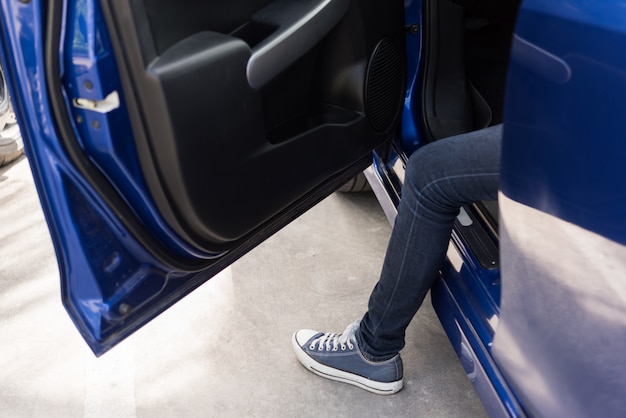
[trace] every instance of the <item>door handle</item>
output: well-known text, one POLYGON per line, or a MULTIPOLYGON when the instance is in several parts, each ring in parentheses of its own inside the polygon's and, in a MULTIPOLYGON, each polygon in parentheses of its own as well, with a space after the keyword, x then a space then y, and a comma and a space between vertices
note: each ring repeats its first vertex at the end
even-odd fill
POLYGON ((271 35, 252 48, 252 54, 247 64, 247 78, 251 87, 259 89, 303 55, 320 41, 340 20, 348 10, 350 0, 277 0, 253 15, 250 21, 264 26, 275 28, 271 35))

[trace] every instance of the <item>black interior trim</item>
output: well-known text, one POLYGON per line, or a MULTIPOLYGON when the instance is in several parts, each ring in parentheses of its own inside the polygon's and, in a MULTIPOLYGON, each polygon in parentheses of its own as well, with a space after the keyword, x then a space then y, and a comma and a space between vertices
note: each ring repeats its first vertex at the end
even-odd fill
MULTIPOLYGON (((116 56, 143 172, 156 205, 170 227, 183 239, 203 251, 213 252, 230 250, 260 225, 264 225, 316 190, 318 185, 350 170, 355 159, 366 158, 372 150, 388 139, 399 118, 395 116, 384 129, 374 130, 365 109, 364 90, 368 59, 382 37, 389 37, 400 52, 405 50, 401 3, 394 8, 381 1, 371 4, 351 3, 351 9, 336 27, 314 48, 258 91, 249 86, 245 68, 251 55, 251 44, 264 41, 244 24, 224 34, 213 29, 217 22, 208 21, 192 33, 175 23, 165 27, 154 27, 154 10, 160 5, 168 7, 165 0, 103 0, 102 5, 116 56), (163 39, 169 40, 165 50, 163 39)), ((396 106, 401 109, 404 85, 404 61, 397 61, 402 68, 396 106)))
POLYGON ((483 268, 488 269, 496 269, 500 267, 499 256, 498 240, 494 238, 484 226, 483 219, 481 219, 481 215, 477 213, 477 207, 473 206, 465 206, 464 210, 470 221, 463 224, 457 219, 455 220, 454 229, 458 233, 460 237, 472 251, 472 252, 483 268))
POLYGON ((484 201, 473 204, 474 209, 477 216, 482 220, 484 225, 488 228, 489 232, 495 241, 499 241, 499 208, 497 199, 490 201, 484 201))
POLYGON ((422 103, 424 111, 422 116, 426 134, 430 141, 484 128, 501 122, 506 72, 515 14, 518 0, 503 1, 483 0, 425 0, 425 35, 427 48, 425 52, 422 103))
POLYGON ((422 101, 423 105, 423 120, 426 134, 433 140, 460 134, 474 129, 473 100, 471 88, 466 81, 464 47, 464 28, 465 11, 463 7, 446 0, 425 0, 425 31, 428 42, 428 49, 425 54, 422 101))
POLYGON ((322 40, 347 12, 350 0, 304 0, 296 2, 289 0, 277 0, 250 17, 250 24, 257 28, 265 28, 272 29, 271 34, 253 47, 251 56, 247 64, 247 76, 250 86, 256 89, 260 89, 322 40))

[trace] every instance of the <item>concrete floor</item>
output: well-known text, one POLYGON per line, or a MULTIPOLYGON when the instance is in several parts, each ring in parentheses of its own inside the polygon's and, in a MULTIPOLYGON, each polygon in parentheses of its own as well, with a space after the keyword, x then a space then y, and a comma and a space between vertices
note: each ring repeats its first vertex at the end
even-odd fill
POLYGON ((486 415, 443 332, 428 301, 409 327, 403 358, 405 366, 405 387, 400 393, 385 398, 351 386, 319 378, 302 368, 291 351, 291 333, 302 327, 339 331, 362 314, 370 291, 377 278, 391 228, 372 194, 333 195, 102 357, 96 359, 76 331, 60 302, 58 272, 54 253, 25 158, 0 170, 0 393, 0 417, 329 417, 468 417, 486 415))

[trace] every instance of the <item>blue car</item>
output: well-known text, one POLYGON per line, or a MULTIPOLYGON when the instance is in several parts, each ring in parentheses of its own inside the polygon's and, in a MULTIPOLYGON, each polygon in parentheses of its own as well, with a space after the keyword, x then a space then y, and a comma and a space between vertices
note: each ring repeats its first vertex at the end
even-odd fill
POLYGON ((432 303, 465 369, 490 416, 615 417, 626 415, 626 8, 623 0, 383 0, 234 0, 230 1, 108 0, 1 0, 0 56, 60 266, 63 303, 76 326, 96 355, 102 354, 311 207, 363 171, 386 213, 393 222, 408 155, 427 142, 500 123, 504 125, 501 191, 498 202, 481 202, 462 208, 440 276, 432 290, 432 303))

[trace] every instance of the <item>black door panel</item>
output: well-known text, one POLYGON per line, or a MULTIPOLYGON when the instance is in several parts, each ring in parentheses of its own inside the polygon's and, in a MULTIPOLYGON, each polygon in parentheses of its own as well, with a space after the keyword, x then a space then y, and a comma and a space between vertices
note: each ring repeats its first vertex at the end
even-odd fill
MULTIPOLYGON (((176 1, 166 0, 131 0, 132 7, 135 11, 138 26, 144 25, 148 28, 154 44, 156 54, 161 54, 178 42, 199 32, 208 31, 229 34, 246 25, 252 15, 272 2, 271 0, 240 0, 218 1, 183 0, 176 1)), ((124 6, 119 2, 111 2, 113 7, 124 6)))
POLYGON ((170 227, 188 242, 203 251, 222 251, 236 246, 237 242, 277 217, 327 181, 362 168, 370 151, 388 139, 402 105, 404 81, 402 4, 379 1, 365 4, 340 0, 325 2, 314 0, 286 1, 188 2, 104 0, 103 7, 117 59, 144 176, 157 207, 170 227), (293 17, 294 29, 287 23, 293 17), (272 52, 273 46, 283 53, 272 52))

